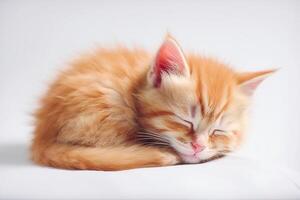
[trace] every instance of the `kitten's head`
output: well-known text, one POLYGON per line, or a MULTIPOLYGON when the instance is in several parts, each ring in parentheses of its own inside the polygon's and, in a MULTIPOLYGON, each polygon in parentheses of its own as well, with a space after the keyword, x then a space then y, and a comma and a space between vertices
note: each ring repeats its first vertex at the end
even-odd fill
POLYGON ((190 163, 196 163, 204 161, 234 150, 239 146, 243 137, 248 108, 252 94, 261 81, 273 72, 273 70, 247 73, 242 73, 236 72, 224 65, 212 59, 198 57, 193 55, 186 57, 176 41, 172 38, 168 37, 159 49, 147 75, 145 82, 140 88, 138 96, 138 102, 139 122, 142 128, 138 135, 138 139, 147 144, 167 145, 173 148, 180 156, 183 162, 190 163))

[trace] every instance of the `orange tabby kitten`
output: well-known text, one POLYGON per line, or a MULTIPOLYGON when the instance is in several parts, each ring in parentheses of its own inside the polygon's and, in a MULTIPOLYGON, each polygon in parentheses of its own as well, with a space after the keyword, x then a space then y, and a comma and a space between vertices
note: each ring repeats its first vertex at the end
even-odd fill
POLYGON ((242 141, 249 103, 253 92, 260 82, 273 72, 273 70, 245 73, 241 73, 234 71, 225 65, 214 60, 194 55, 185 55, 175 40, 168 36, 154 57, 143 50, 130 50, 125 48, 107 49, 101 49, 93 54, 84 56, 74 62, 70 68, 63 72, 51 86, 41 102, 42 106, 36 113, 36 127, 32 147, 32 158, 36 163, 60 168, 100 170, 121 170, 142 167, 174 165, 180 163, 199 163, 216 157, 236 149, 242 141))

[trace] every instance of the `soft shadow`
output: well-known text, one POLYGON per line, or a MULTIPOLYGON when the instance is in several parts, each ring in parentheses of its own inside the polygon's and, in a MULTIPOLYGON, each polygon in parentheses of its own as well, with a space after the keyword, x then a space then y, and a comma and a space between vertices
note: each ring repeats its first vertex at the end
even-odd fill
POLYGON ((13 165, 17 166, 30 165, 31 163, 30 159, 29 158, 29 147, 25 144, 0 144, 0 165, 13 165))

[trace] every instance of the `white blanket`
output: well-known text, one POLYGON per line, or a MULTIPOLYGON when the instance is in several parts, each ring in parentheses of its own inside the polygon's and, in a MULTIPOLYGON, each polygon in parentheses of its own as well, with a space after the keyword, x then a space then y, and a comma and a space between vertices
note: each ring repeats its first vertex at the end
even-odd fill
POLYGON ((0 199, 214 199, 218 198, 235 199, 241 199, 258 198, 262 199, 273 198, 300 198, 300 176, 299 172, 289 170, 254 161, 254 160, 237 156, 231 156, 203 164, 189 165, 181 165, 169 167, 149 168, 138 169, 114 172, 65 170, 42 167, 34 165, 28 160, 26 145, 7 145, 2 144, 0 147, 0 199))

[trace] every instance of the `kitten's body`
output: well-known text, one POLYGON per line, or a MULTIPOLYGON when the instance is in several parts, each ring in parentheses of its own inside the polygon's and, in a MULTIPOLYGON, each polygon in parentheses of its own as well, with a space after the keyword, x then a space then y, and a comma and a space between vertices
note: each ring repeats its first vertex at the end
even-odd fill
MULTIPOLYGON (((191 55, 187 57, 185 65, 188 69, 182 76, 173 69, 170 73, 166 69, 162 69, 171 76, 166 75, 160 71, 157 75, 155 70, 160 70, 153 61, 153 56, 142 50, 131 50, 124 48, 117 48, 113 49, 102 49, 91 55, 87 55, 71 64, 70 68, 61 73, 42 100, 42 107, 36 112, 36 124, 35 135, 32 146, 32 159, 39 164, 62 168, 104 170, 119 170, 140 167, 171 165, 182 162, 196 163, 221 154, 207 152, 203 155, 195 153, 184 156, 191 146, 185 146, 183 153, 177 147, 173 139, 168 139, 168 147, 152 146, 159 144, 166 145, 166 137, 158 138, 158 134, 168 134, 168 138, 172 135, 185 145, 194 140, 210 148, 223 147, 222 151, 234 150, 240 142, 242 135, 228 136, 207 135, 205 139, 201 139, 203 130, 209 127, 226 112, 241 120, 235 127, 239 133, 244 131, 244 115, 240 109, 248 104, 248 96, 235 92, 233 88, 239 84, 270 72, 266 71, 237 77, 235 72, 214 60, 191 55), (198 124, 194 131, 199 133, 199 139, 196 133, 192 135, 187 127, 178 122, 178 118, 189 119, 193 125, 198 124), (191 117, 184 117, 191 112, 185 106, 190 104, 194 110, 191 117), (160 77, 151 78, 153 74, 160 77), (174 76, 169 74, 175 71, 174 76), (177 115, 177 121, 173 120, 177 115), (153 140, 149 141, 150 135, 153 140), (144 131, 148 133, 145 137, 144 131), (192 156, 197 154, 197 158, 192 156)), ((183 65, 183 58, 175 58, 174 62, 178 61, 178 66, 183 65)))

